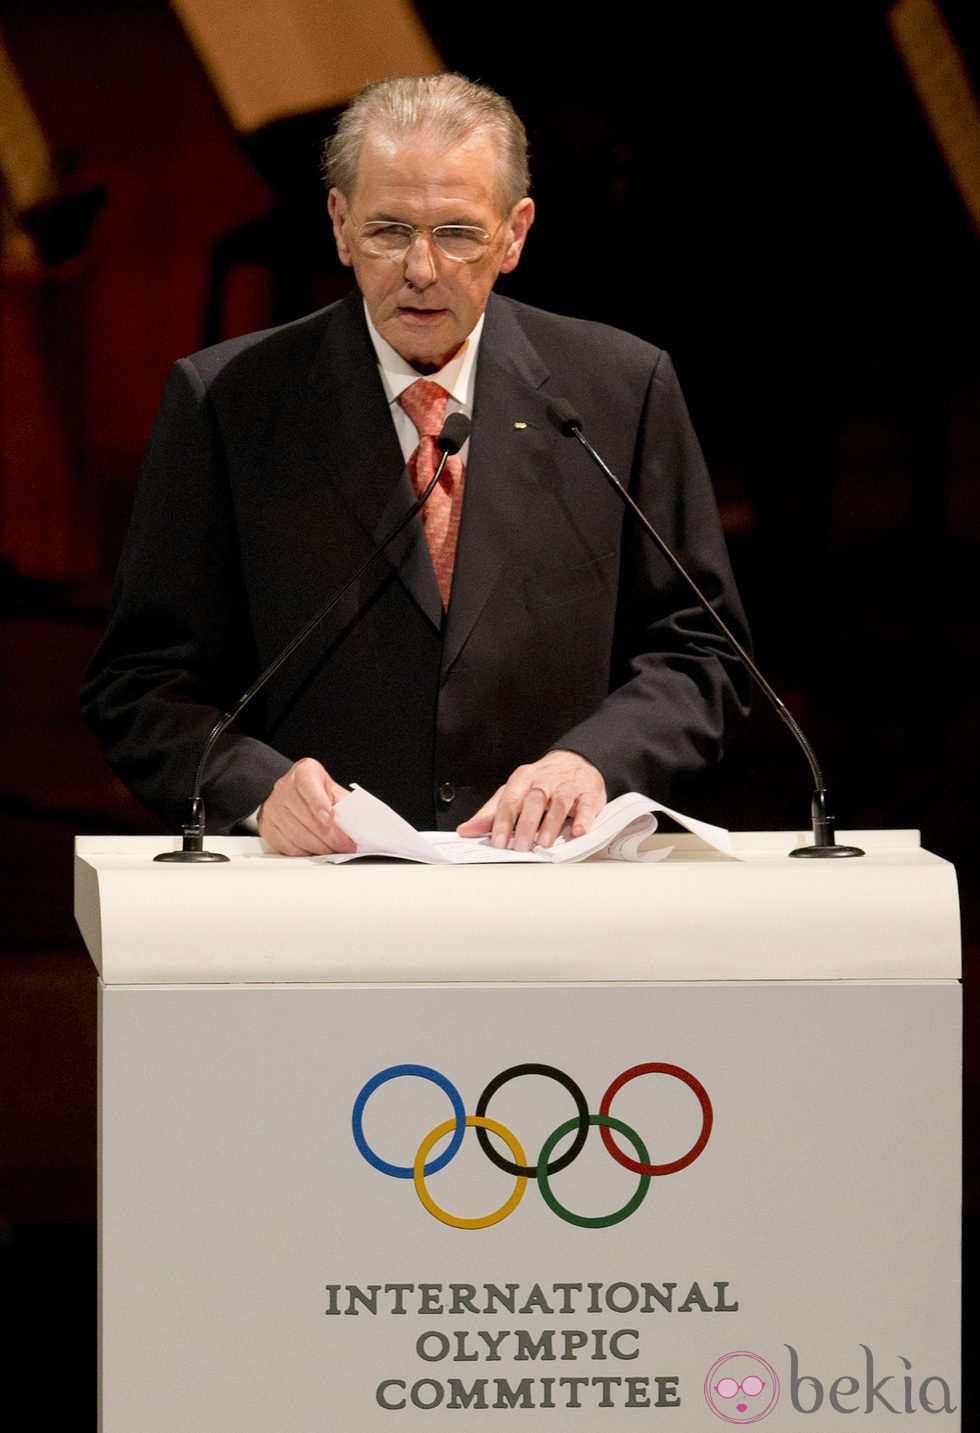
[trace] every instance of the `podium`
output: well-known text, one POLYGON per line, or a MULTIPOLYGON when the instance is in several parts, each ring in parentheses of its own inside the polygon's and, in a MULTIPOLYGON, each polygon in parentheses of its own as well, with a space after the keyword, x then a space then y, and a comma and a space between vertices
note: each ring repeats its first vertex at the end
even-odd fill
POLYGON ((231 861, 206 868, 152 864, 166 838, 78 838, 75 915, 100 976, 100 1427, 103 1433, 374 1433, 390 1429, 710 1430, 760 1423, 778 1429, 847 1427, 845 1414, 872 1415, 868 1425, 958 1429, 960 988, 957 892, 952 866, 921 849, 915 832, 849 832, 865 860, 798 862, 786 858, 800 833, 735 833, 736 860, 702 852, 685 836, 662 863, 435 867, 376 862, 337 866, 265 854, 257 838, 209 838, 231 861))

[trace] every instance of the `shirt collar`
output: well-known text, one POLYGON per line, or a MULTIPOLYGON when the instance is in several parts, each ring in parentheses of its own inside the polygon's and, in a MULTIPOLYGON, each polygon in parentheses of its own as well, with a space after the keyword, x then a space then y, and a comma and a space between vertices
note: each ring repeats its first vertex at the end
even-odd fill
MULTIPOLYGON (((467 410, 472 411, 475 368, 485 317, 484 312, 454 357, 438 371, 424 376, 437 383, 467 410)), ((364 310, 369 334, 374 347, 389 404, 394 403, 404 389, 422 376, 382 337, 373 324, 365 304, 364 310)))

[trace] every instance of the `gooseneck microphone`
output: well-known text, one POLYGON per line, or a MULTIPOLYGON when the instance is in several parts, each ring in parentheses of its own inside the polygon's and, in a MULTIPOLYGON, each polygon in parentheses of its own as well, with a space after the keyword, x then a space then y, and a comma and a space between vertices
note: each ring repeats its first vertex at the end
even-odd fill
POLYGON ((183 835, 181 849, 161 853, 154 858, 157 862, 180 863, 211 863, 228 861, 227 855, 204 850, 205 810, 201 789, 207 763, 217 741, 279 669, 310 636, 372 563, 421 510, 438 483, 448 458, 458 453, 468 439, 471 421, 464 413, 456 412, 447 416, 436 442, 441 455, 434 474, 424 490, 346 582, 327 601, 288 643, 242 695, 234 706, 217 721, 205 742, 196 770, 193 791, 189 799, 188 820, 182 827, 183 835))
POLYGON ((555 398, 547 407, 547 417, 560 434, 577 439, 639 522, 667 561, 690 588, 703 610, 727 642, 798 742, 809 764, 814 784, 811 806, 813 844, 790 851, 790 856, 803 858, 852 857, 865 855, 860 848, 835 844, 835 817, 830 814, 828 795, 821 767, 812 746, 791 713, 760 671, 748 653, 715 610, 677 557, 671 550, 624 487, 583 434, 581 418, 569 402, 562 398, 555 398))

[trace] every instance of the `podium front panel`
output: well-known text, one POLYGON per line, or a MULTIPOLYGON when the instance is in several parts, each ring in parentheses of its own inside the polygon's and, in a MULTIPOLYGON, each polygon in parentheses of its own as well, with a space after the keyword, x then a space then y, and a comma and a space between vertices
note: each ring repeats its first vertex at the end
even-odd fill
POLYGON ((690 1433, 759 1423, 781 1430, 893 1425, 958 1429, 959 988, 954 981, 605 983, 375 985, 110 985, 101 991, 101 1372, 103 1433, 376 1433, 405 1429, 672 1429, 690 1433))

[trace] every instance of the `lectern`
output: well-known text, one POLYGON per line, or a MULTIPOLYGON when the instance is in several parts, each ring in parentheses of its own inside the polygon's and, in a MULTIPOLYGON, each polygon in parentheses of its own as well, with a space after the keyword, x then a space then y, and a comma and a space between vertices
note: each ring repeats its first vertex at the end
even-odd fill
POLYGON ((774 1429, 899 1426, 958 1429, 960 987, 957 894, 952 866, 921 849, 915 832, 849 832, 865 860, 818 863, 787 860, 801 833, 735 834, 736 860, 702 852, 685 836, 661 863, 439 867, 290 860, 264 852, 257 838, 215 838, 230 862, 205 868, 153 864, 162 838, 79 838, 76 862, 76 916, 100 977, 100 1285, 101 1433, 398 1433, 409 1428, 699 1432, 763 1422, 774 1429))

